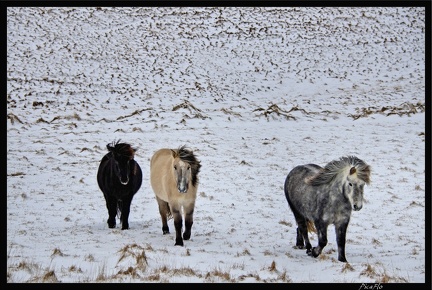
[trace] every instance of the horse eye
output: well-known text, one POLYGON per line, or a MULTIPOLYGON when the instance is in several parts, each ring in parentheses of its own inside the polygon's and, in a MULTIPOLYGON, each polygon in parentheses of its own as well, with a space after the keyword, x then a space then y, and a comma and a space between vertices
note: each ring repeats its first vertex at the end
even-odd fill
POLYGON ((174 169, 177 170, 177 166, 175 165, 174 164, 174 169))
POLYGON ((352 187, 352 183, 348 183, 350 184, 348 185, 352 187))

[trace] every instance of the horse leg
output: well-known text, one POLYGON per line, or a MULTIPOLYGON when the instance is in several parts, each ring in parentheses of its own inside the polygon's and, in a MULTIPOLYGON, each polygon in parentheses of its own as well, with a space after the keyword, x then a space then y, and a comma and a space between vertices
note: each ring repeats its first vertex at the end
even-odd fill
POLYGON ((340 225, 335 225, 336 233, 336 237, 338 249, 338 260, 341 262, 347 262, 345 255, 346 232, 347 231, 348 223, 349 222, 345 222, 340 225))
POLYGON ((308 235, 307 225, 307 221, 305 220, 299 223, 297 238, 297 243, 302 242, 301 246, 302 247, 298 246, 301 250, 302 249, 306 248, 306 252, 309 256, 310 255, 312 247, 308 235))
POLYGON ((130 207, 132 199, 131 197, 127 197, 122 199, 121 208, 121 217, 120 217, 122 224, 122 230, 129 229, 129 226, 128 219, 130 211, 130 207))
POLYGON ((185 230, 183 234, 183 239, 185 240, 189 240, 191 235, 191 230, 193 223, 194 204, 192 204, 184 207, 185 217, 185 230))
POLYGON ((158 205, 159 210, 162 222, 162 230, 164 235, 170 233, 169 231, 169 227, 167 222, 167 218, 170 212, 169 208, 169 204, 158 197, 156 195, 156 198, 158 205))
POLYGON ((108 214, 109 216, 107 221, 109 229, 110 228, 115 228, 116 224, 117 206, 117 202, 116 198, 112 197, 107 194, 105 195, 107 210, 108 208, 108 214))
POLYGON ((182 224, 183 222, 181 212, 181 208, 179 207, 174 206, 171 208, 174 219, 174 223, 176 234, 176 239, 175 246, 180 245, 178 246, 182 246, 184 245, 182 237, 182 224))
POLYGON ((303 249, 306 247, 307 251, 306 252, 308 255, 310 252, 312 247, 309 240, 308 235, 307 224, 307 220, 300 215, 296 213, 295 212, 295 217, 298 227, 297 226, 296 246, 299 249, 303 249))
POLYGON ((317 230, 318 238, 318 244, 317 246, 312 248, 311 255, 314 257, 318 257, 321 253, 323 249, 327 244, 327 229, 328 225, 321 221, 315 221, 315 226, 317 230))
POLYGON ((298 226, 296 229, 296 244, 295 248, 300 249, 304 249, 304 241, 303 236, 300 229, 299 228, 298 226))

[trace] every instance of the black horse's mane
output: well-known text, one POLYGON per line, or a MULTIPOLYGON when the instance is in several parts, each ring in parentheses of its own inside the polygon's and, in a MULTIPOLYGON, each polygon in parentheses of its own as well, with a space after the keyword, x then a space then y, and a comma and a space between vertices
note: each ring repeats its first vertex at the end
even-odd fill
POLYGON ((137 148, 133 148, 130 144, 126 143, 120 143, 120 140, 116 141, 111 142, 113 143, 107 144, 107 149, 111 152, 116 154, 120 156, 127 157, 131 159, 133 159, 136 151, 137 151, 137 148))

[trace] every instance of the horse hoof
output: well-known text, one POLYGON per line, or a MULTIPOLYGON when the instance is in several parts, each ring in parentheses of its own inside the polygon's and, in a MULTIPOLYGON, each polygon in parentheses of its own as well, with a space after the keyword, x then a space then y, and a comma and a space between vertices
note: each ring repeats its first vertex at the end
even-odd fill
POLYGON ((176 246, 184 246, 183 240, 181 239, 176 239, 175 247, 176 246))
POLYGON ((112 225, 108 225, 109 228, 115 228, 117 226, 114 224, 112 225))
POLYGON ((162 230, 164 235, 167 234, 171 233, 169 231, 169 227, 167 226, 162 226, 162 230))
POLYGON ((311 252, 311 255, 315 258, 316 258, 322 253, 320 252, 319 252, 315 249, 317 248, 313 248, 311 252))
POLYGON ((188 234, 184 233, 186 234, 183 234, 183 239, 185 240, 189 240, 191 235, 190 233, 188 234))

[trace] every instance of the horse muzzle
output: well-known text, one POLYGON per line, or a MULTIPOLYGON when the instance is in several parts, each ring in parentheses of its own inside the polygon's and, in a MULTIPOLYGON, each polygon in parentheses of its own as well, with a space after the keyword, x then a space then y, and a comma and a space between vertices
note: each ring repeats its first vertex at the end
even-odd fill
POLYGON ((179 193, 186 193, 188 190, 188 186, 187 179, 186 181, 183 177, 177 184, 177 188, 179 193))
POLYGON ((178 192, 181 193, 186 193, 187 192, 187 188, 185 187, 182 188, 178 187, 178 192))
POLYGON ((362 209, 362 205, 358 205, 354 204, 353 206, 353 210, 356 211, 360 211, 362 209))

